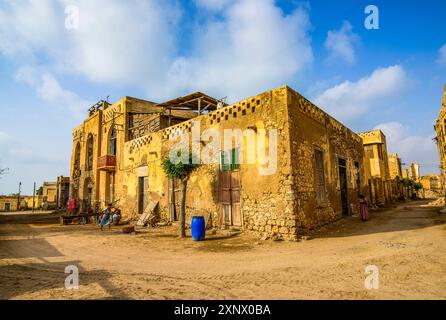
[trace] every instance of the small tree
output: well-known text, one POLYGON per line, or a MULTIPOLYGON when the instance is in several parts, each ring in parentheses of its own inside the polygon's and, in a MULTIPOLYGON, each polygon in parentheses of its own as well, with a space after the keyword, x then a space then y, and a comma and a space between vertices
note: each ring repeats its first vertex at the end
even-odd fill
POLYGON ((414 186, 415 191, 417 191, 417 192, 422 189, 423 189, 423 187, 421 183, 419 182, 414 182, 413 186, 414 186))
POLYGON ((7 168, 0 168, 0 180, 2 176, 6 174, 9 169, 7 168))
MULTIPOLYGON (((195 170, 200 166, 199 164, 185 163, 180 162, 176 164, 172 162, 169 158, 168 158, 163 161, 162 165, 163 169, 167 176, 171 179, 179 179, 181 186, 181 190, 182 198, 181 196, 180 219, 180 237, 183 238, 186 236, 185 229, 186 207, 186 193, 187 183, 191 173, 195 170)), ((189 159, 193 159, 190 154, 189 159)))

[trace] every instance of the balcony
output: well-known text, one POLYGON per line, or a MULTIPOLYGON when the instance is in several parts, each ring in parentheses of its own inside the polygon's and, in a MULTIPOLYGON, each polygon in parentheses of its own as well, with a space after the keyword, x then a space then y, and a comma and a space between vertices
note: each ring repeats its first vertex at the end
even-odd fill
POLYGON ((116 157, 113 155, 106 155, 98 158, 97 163, 97 168, 98 170, 109 171, 115 171, 116 167, 116 157))

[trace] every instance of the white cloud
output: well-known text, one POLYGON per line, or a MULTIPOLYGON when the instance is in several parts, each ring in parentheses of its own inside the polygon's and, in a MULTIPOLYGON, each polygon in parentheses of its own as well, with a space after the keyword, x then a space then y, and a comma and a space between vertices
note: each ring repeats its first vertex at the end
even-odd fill
POLYGON ((0 132, 0 143, 3 143, 9 140, 10 140, 11 137, 5 132, 1 131, 0 132))
POLYGON ((234 0, 195 0, 197 7, 215 11, 216 10, 221 10, 226 7, 230 4, 236 1, 234 0))
POLYGON ((408 165, 413 162, 420 162, 422 174, 434 173, 438 171, 438 167, 433 164, 439 164, 437 148, 433 140, 432 140, 436 135, 425 136, 415 135, 411 134, 411 128, 406 127, 398 122, 390 122, 377 125, 374 129, 381 129, 386 136, 388 147, 388 153, 397 153, 402 159, 402 161, 408 165))
POLYGON ((118 0, 99 0, 95 1, 81 0, 75 2, 79 9, 79 28, 75 30, 65 29, 65 6, 74 2, 67 0, 61 1, 48 1, 28 0, 26 1, 8 1, 0 10, 0 52, 15 59, 38 60, 44 55, 48 67, 63 73, 81 75, 94 82, 124 85, 153 85, 162 79, 175 55, 174 36, 173 27, 178 17, 178 10, 167 1, 158 2, 149 0, 127 2, 118 0))
POLYGON ((446 66, 446 44, 444 44, 438 51, 438 55, 439 55, 437 60, 436 61, 439 65, 444 66, 446 66))
POLYGON ((377 68, 372 74, 361 79, 355 82, 345 81, 335 86, 328 89, 314 99, 315 104, 341 120, 347 120, 357 118, 372 108, 382 108, 388 106, 390 98, 396 98, 407 88, 409 81, 403 68, 399 64, 385 68, 377 68))
POLYGON ((205 90, 218 97, 228 96, 230 101, 236 99, 281 85, 292 79, 307 66, 312 63, 313 57, 308 32, 310 25, 307 13, 303 8, 297 8, 287 16, 270 0, 243 0, 229 6, 221 12, 223 19, 211 18, 194 35, 193 55, 186 57, 178 57, 169 72, 169 85, 174 86, 180 91, 205 90))
POLYGON ((359 36, 352 32, 352 25, 348 21, 344 21, 340 29, 338 30, 332 30, 328 31, 326 40, 324 45, 329 52, 329 61, 335 61, 339 59, 351 64, 355 63, 355 51, 354 47, 355 43, 359 41, 359 36))
POLYGON ((51 74, 46 72, 42 72, 35 68, 31 67, 21 67, 15 75, 16 80, 27 84, 36 90, 37 94, 43 101, 52 106, 63 108, 69 110, 72 114, 80 119, 84 115, 84 111, 93 104, 93 103, 80 97, 74 92, 62 88, 57 79, 51 74))
POLYGON ((150 99, 160 100, 191 91, 206 90, 215 95, 239 98, 281 85, 297 76, 300 71, 312 63, 313 56, 308 33, 310 25, 306 10, 299 8, 287 15, 271 0, 245 0, 237 1, 227 0, 197 1, 197 6, 211 9, 204 19, 192 27, 189 34, 191 45, 186 54, 179 46, 180 40, 182 11, 173 0, 169 1, 144 0, 128 2, 117 0, 78 1, 74 2, 79 8, 79 30, 69 30, 65 28, 65 5, 73 4, 71 0, 53 1, 24 0, 20 1, 7 1, 0 9, 0 52, 20 63, 43 66, 58 78, 68 75, 80 76, 89 81, 101 84, 109 84, 121 87, 131 86, 144 89, 150 99))

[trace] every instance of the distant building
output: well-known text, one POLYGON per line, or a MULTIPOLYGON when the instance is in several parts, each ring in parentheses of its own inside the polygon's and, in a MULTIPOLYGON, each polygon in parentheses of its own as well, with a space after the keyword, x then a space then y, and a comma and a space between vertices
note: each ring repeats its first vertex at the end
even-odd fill
POLYGON ((44 182, 43 185, 43 195, 42 193, 43 199, 43 209, 46 210, 50 208, 54 208, 56 207, 57 195, 57 182, 44 182))
POLYGON ((419 181, 420 177, 420 167, 418 163, 416 162, 412 163, 411 162, 409 169, 409 175, 410 179, 417 181, 419 181))
POLYGON ((443 191, 443 183, 442 179, 443 179, 442 175, 438 174, 427 174, 429 175, 424 175, 420 177, 420 181, 422 185, 424 190, 427 190, 432 191, 438 193, 442 193, 443 191))
POLYGON ((393 179, 397 178, 401 179, 403 178, 402 169, 401 159, 399 158, 398 154, 394 153, 396 154, 390 154, 388 155, 389 167, 389 174, 391 179, 393 179))
POLYGON ((403 169, 402 170, 402 178, 404 179, 408 179, 409 177, 409 169, 405 168, 403 169))
POLYGON ((364 147, 364 166, 366 169, 366 177, 369 187, 370 203, 378 205, 385 205, 391 202, 392 197, 388 155, 387 150, 386 138, 384 134, 381 130, 374 130, 360 133, 358 134, 362 139, 364 147))
MULTIPOLYGON (((12 195, 10 196, 0 196, 0 212, 10 212, 24 210, 30 210, 32 209, 33 201, 32 202, 33 197, 31 196, 23 196, 21 195, 19 200, 18 196, 12 195)), ((41 203, 42 198, 36 196, 35 199, 35 208, 39 208, 38 207, 41 203)))

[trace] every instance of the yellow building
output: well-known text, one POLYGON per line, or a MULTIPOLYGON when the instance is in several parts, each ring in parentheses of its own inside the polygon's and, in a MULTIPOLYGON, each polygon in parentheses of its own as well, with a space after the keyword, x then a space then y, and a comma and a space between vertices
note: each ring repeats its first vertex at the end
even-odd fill
POLYGON ((218 227, 233 226, 265 235, 281 234, 285 239, 295 239, 299 233, 330 222, 352 213, 358 213, 358 193, 368 193, 363 163, 364 153, 360 137, 287 86, 284 86, 229 105, 199 92, 158 104, 126 96, 112 105, 102 101, 90 109, 89 116, 82 125, 74 129, 71 168, 71 196, 80 198, 83 210, 104 206, 108 202, 113 202, 122 209, 124 216, 137 219, 151 201, 158 201, 158 212, 161 219, 176 220, 179 196, 176 183, 171 183, 162 170, 162 162, 184 136, 195 154, 217 160, 209 164, 204 164, 189 178, 186 203, 188 218, 192 215, 205 215, 208 224, 218 227), (230 148, 216 137, 225 137, 229 131, 230 148), (248 159, 254 154, 254 162, 248 159), (210 156, 205 152, 214 150, 210 156))
POLYGON ((442 175, 438 174, 428 174, 420 177, 420 181, 422 185, 424 190, 426 191, 428 190, 439 194, 443 193, 443 179, 442 175))
POLYGON ((373 130, 370 131, 359 133, 359 135, 362 139, 364 147, 364 162, 367 169, 366 172, 366 178, 368 182, 370 199, 372 204, 381 205, 386 205, 393 201, 398 197, 398 186, 397 182, 392 182, 389 167, 389 159, 387 151, 387 146, 385 134, 380 130, 373 130))
POLYGON ((402 169, 402 165, 401 160, 398 155, 398 154, 394 153, 396 154, 390 154, 388 155, 389 167, 389 173, 390 179, 394 179, 398 178, 401 179, 403 178, 402 169))
POLYGON ((20 210, 27 210, 32 209, 32 202, 28 201, 33 198, 29 196, 20 196, 20 200, 17 196, 0 196, 0 212, 11 212, 20 210))
POLYGON ((442 104, 439 114, 434 127, 436 134, 436 138, 435 138, 437 145, 439 157, 441 174, 443 177, 442 181, 443 185, 443 190, 446 189, 444 185, 446 181, 446 84, 444 88, 444 93, 443 97, 442 104))
POLYGON ((411 162, 409 169, 409 178, 416 181, 419 181, 421 175, 420 174, 420 167, 418 163, 416 162, 412 163, 411 162))
POLYGON ((409 177, 409 169, 405 168, 403 169, 402 170, 402 178, 404 179, 408 179, 409 177))

